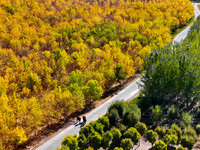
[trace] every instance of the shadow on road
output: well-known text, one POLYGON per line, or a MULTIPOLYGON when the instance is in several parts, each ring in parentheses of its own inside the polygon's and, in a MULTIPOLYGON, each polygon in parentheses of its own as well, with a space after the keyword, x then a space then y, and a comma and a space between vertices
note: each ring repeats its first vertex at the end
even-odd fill
POLYGON ((72 125, 75 125, 75 127, 80 125, 80 127, 82 127, 86 124, 83 122, 77 122, 72 125))

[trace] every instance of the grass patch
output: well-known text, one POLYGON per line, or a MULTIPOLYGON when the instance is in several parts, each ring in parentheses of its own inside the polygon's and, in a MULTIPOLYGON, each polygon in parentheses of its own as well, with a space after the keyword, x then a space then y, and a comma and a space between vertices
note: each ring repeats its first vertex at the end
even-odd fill
POLYGON ((131 103, 138 104, 141 100, 141 98, 139 97, 135 98, 129 103, 131 103))
POLYGON ((141 102, 143 97, 141 93, 140 92, 139 96, 130 101, 130 103, 138 104, 138 106, 141 102))
POLYGON ((174 31, 171 31, 171 35, 174 39, 174 35, 175 36, 179 33, 185 29, 191 24, 194 22, 195 18, 195 16, 193 16, 188 23, 184 25, 181 27, 180 27, 174 31))

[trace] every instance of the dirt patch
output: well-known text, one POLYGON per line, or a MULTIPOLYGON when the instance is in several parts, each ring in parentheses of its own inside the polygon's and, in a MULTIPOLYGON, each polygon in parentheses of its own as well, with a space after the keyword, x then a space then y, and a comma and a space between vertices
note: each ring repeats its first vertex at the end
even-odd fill
POLYGON ((137 147, 137 150, 150 150, 152 148, 152 144, 148 141, 147 140, 145 137, 141 137, 140 142, 140 144, 138 145, 134 145, 133 149, 135 150, 137 147))

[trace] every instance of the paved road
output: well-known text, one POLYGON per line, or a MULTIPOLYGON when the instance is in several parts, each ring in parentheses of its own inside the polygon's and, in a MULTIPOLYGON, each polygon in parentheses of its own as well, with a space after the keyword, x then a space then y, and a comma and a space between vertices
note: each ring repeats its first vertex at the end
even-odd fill
MULTIPOLYGON (((87 117, 87 122, 89 123, 90 121, 98 119, 98 117, 102 116, 106 113, 107 109, 114 101, 119 100, 123 100, 121 99, 127 100, 131 98, 140 91, 139 90, 138 82, 140 82, 140 79, 138 79, 134 82, 129 84, 126 88, 121 91, 116 95, 109 100, 107 101, 103 104, 89 113, 88 114, 86 117, 87 117)), ((80 129, 80 126, 77 126, 71 125, 49 140, 36 149, 37 150, 56 150, 57 148, 57 147, 61 146, 61 143, 65 136, 70 135, 78 134, 80 129)), ((175 42, 179 42, 185 38, 189 30, 189 26, 188 28, 181 32, 174 40, 175 42)), ((200 15, 200 13, 197 8, 197 4, 193 4, 195 8, 195 18, 200 15)))
MULTIPOLYGON (((188 26, 187 28, 177 35, 173 42, 178 43, 185 39, 188 33, 191 26, 188 26)), ((193 3, 195 16, 195 21, 196 19, 200 14, 199 9, 198 11, 197 5, 200 4, 200 3, 193 3)))
MULTIPOLYGON (((139 92, 139 88, 137 83, 141 80, 139 79, 138 79, 134 82, 129 84, 126 88, 121 91, 116 95, 109 100, 107 101, 103 104, 89 113, 88 114, 86 117, 87 119, 88 124, 90 121, 98 119, 98 117, 102 116, 106 113, 107 109, 114 101, 119 100, 123 100, 121 99, 127 100, 131 98, 136 94, 139 92)), ((61 143, 65 136, 69 135, 73 135, 79 133, 80 127, 81 126, 77 126, 71 125, 58 134, 48 141, 36 149, 39 150, 56 150, 61 144, 61 143)))

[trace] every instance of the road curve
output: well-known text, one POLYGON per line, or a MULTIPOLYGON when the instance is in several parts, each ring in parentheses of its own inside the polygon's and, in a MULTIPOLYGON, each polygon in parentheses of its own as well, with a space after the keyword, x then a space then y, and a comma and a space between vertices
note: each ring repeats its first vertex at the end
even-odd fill
MULTIPOLYGON (((184 30, 177 35, 174 40, 173 43, 178 43, 185 39, 190 29, 191 25, 189 26, 184 30)), ((200 14, 199 9, 198 11, 197 5, 199 5, 200 3, 192 3, 194 7, 195 19, 196 21, 196 19, 200 14)))
MULTIPOLYGON (((137 80, 131 83, 125 88, 116 95, 107 101, 103 104, 92 111, 86 115, 87 121, 88 124, 90 121, 98 119, 98 117, 102 116, 106 113, 107 109, 110 105, 111 104, 117 100, 125 100, 125 101, 131 98, 140 91, 140 86, 139 88, 138 84, 140 81, 139 77, 137 80)), ((32 149, 39 150, 56 150, 60 145, 61 147, 61 143, 65 136, 70 135, 78 134, 80 129, 80 126, 77 126, 71 125, 56 135, 36 149, 34 148, 32 149)), ((173 42, 181 42, 187 36, 190 26, 177 35, 173 42)), ((200 3, 196 4, 198 3, 193 3, 195 15, 195 20, 200 14, 200 13, 197 7, 198 4, 200 4, 200 3)))

